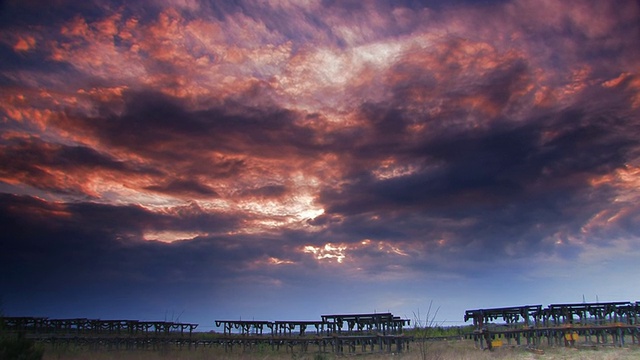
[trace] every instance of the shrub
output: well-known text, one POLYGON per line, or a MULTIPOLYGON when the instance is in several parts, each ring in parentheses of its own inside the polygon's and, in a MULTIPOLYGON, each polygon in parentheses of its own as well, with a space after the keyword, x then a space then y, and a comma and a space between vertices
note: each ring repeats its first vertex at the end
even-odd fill
POLYGON ((20 335, 16 336, 12 336, 5 334, 1 334, 0 339, 0 360, 39 360, 43 358, 44 350, 36 345, 33 341, 27 339, 20 335))

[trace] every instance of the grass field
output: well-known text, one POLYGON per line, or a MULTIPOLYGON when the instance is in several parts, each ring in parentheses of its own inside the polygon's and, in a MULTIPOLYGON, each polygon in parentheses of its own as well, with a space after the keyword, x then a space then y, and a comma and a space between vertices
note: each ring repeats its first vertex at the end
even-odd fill
POLYGON ((399 354, 381 353, 337 355, 310 351, 305 353, 280 351, 275 353, 269 349, 260 349, 247 352, 237 349, 232 352, 226 352, 220 348, 202 348, 189 350, 145 351, 104 350, 96 351, 69 348, 65 349, 45 349, 44 360, 76 360, 85 359, 108 360, 140 360, 163 359, 190 360, 211 359, 246 360, 275 360, 282 359, 305 360, 362 359, 372 360, 387 359, 418 360, 455 360, 514 359, 523 360, 527 359, 580 360, 625 360, 640 359, 640 346, 636 345, 622 348, 610 347, 589 348, 585 347, 572 348, 556 347, 546 347, 543 354, 534 353, 523 347, 503 347, 490 352, 474 348, 474 341, 443 341, 430 343, 424 357, 418 346, 414 344, 409 351, 399 354))

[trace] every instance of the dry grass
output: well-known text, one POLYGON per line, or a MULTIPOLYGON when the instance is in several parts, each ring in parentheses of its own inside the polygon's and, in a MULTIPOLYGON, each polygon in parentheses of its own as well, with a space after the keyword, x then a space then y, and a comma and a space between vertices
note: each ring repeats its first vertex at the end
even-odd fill
MULTIPOLYGON (((193 350, 149 351, 125 351, 107 350, 95 351, 72 349, 60 350, 46 349, 44 360, 76 360, 85 359, 108 360, 140 360, 163 359, 188 360, 212 359, 243 360, 319 360, 352 359, 375 360, 387 359, 410 360, 423 360, 422 355, 416 345, 412 344, 410 351, 399 354, 380 353, 368 354, 347 354, 340 356, 332 354, 321 354, 311 351, 307 353, 263 350, 244 352, 237 348, 234 352, 226 352, 220 348, 201 348, 193 350)), ((492 359, 542 360, 625 360, 640 359, 640 346, 636 345, 623 348, 608 347, 590 348, 566 348, 562 347, 544 348, 544 354, 536 354, 523 347, 503 347, 491 352, 475 349, 472 341, 431 342, 425 360, 487 360, 492 359)))
MULTIPOLYGON (((454 342, 444 342, 434 343, 430 346, 426 358, 430 360, 472 360, 505 359, 528 360, 615 360, 625 360, 640 359, 640 346, 636 345, 632 347, 622 348, 609 347, 589 348, 581 348, 547 347, 543 348, 544 354, 537 354, 524 347, 505 347, 490 351, 475 349, 472 341, 459 341, 454 342)), ((405 360, 422 360, 420 354, 416 351, 409 352, 393 358, 405 360)), ((386 359, 391 357, 387 356, 378 359, 386 359)))

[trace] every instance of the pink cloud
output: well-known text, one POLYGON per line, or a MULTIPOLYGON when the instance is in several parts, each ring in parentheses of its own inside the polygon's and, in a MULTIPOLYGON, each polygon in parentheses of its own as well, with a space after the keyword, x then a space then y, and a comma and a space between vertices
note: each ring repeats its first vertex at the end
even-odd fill
POLYGON ((13 48, 14 51, 18 51, 22 52, 32 50, 36 45, 36 41, 34 37, 32 36, 27 35, 23 37, 19 37, 13 48))

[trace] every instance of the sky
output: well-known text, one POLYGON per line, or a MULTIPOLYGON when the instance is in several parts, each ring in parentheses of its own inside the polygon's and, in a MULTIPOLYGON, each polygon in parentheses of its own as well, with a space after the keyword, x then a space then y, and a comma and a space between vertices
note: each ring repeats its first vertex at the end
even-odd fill
POLYGON ((0 3, 0 271, 0 310, 7 316, 156 320, 199 323, 198 331, 214 330, 214 320, 319 320, 322 314, 388 312, 412 320, 432 320, 445 325, 463 325, 464 310, 537 304, 640 300, 640 158, 640 6, 637 1, 559 1, 543 0, 483 1, 159 0, 132 1, 10 0, 0 3))

